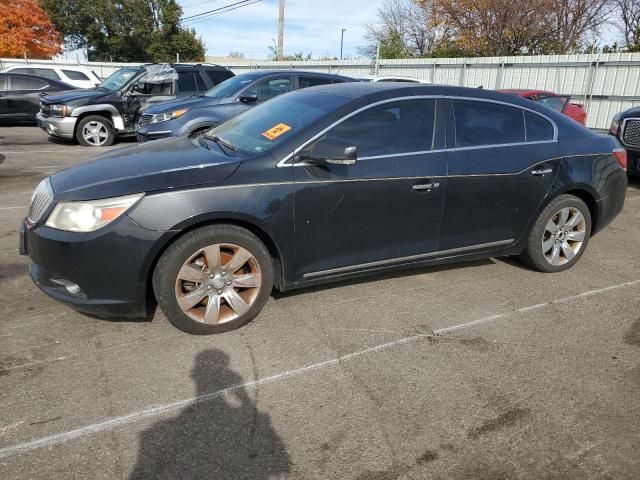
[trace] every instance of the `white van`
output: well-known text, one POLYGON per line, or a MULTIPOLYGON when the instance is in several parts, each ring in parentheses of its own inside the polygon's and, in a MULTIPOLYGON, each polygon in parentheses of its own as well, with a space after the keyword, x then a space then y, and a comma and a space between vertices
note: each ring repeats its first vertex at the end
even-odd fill
POLYGON ((100 79, 90 68, 79 66, 65 66, 49 64, 25 64, 23 65, 6 67, 1 73, 11 72, 16 73, 36 75, 60 81, 77 88, 93 88, 101 83, 100 79))

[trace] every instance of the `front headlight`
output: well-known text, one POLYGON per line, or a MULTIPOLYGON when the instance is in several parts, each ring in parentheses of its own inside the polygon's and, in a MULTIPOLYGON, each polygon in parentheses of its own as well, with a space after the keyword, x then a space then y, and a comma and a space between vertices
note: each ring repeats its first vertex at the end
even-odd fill
POLYGON ((189 110, 187 109, 181 109, 175 111, 157 114, 154 114, 151 120, 151 123, 158 123, 171 120, 177 118, 181 116, 189 110))
POLYGON ((89 201, 67 202, 58 203, 50 215, 45 226, 61 230, 75 232, 91 232, 101 228, 116 219, 124 213, 143 197, 144 193, 136 194, 99 200, 89 201))
POLYGON ((61 104, 54 104, 50 106, 50 114, 51 116, 62 117, 66 116, 69 112, 69 108, 65 105, 61 104))
POLYGON ((621 118, 620 114, 616 114, 613 118, 610 126, 609 133, 613 135, 617 136, 619 132, 620 122, 620 118, 621 118))

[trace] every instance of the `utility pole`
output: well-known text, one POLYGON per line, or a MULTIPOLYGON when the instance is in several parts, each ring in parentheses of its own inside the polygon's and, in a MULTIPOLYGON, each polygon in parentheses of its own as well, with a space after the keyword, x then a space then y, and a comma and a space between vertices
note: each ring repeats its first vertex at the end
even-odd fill
POLYGON ((341 30, 341 35, 340 54, 340 60, 343 60, 343 52, 344 38, 344 34, 346 30, 347 29, 343 28, 341 30))
POLYGON ((285 0, 279 0, 279 7, 278 30, 278 42, 277 49, 278 47, 277 56, 277 60, 282 62, 284 55, 283 57, 284 43, 284 18, 285 4, 285 0))

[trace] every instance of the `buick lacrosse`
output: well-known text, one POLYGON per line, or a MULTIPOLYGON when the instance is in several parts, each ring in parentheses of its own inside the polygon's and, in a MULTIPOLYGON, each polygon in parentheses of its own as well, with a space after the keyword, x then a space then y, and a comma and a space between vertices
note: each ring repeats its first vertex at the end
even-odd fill
POLYGON ((584 253, 591 236, 606 226, 623 208, 626 184, 626 154, 614 138, 598 135, 551 109, 518 97, 480 89, 391 83, 351 83, 310 88, 279 96, 195 138, 182 137, 114 150, 94 161, 64 170, 42 181, 34 192, 28 216, 23 222, 20 250, 31 258, 30 273, 39 289, 79 310, 101 316, 150 316, 157 304, 176 327, 190 333, 209 334, 234 329, 252 320, 261 310, 274 288, 281 291, 397 269, 490 257, 519 255, 525 264, 544 272, 557 272, 572 267, 584 253))

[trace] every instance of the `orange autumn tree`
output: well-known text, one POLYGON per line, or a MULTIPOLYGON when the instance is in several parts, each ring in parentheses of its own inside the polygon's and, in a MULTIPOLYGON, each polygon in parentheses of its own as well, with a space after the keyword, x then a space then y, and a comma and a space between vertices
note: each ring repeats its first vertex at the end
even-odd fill
POLYGON ((38 0, 0 0, 0 57, 23 57, 48 59, 62 52, 62 37, 53 25, 48 15, 41 7, 38 0))

